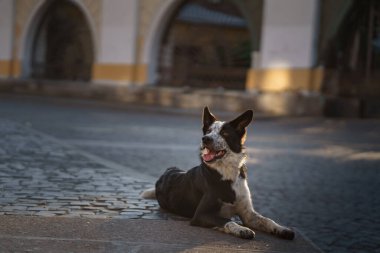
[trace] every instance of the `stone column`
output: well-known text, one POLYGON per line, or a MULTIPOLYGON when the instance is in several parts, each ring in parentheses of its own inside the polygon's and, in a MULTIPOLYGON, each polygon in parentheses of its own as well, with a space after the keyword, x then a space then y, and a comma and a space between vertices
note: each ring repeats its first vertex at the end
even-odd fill
POLYGON ((266 92, 297 91, 318 91, 320 88, 320 84, 323 71, 319 68, 315 68, 316 58, 316 47, 319 0, 265 0, 264 5, 264 9, 260 56, 260 63, 249 71, 246 88, 249 90, 256 90, 266 92))
POLYGON ((14 11, 14 0, 0 0, 0 78, 7 78, 13 76, 12 64, 13 48, 13 33, 14 11))
POLYGON ((100 37, 99 54, 93 69, 93 80, 96 82, 104 81, 122 84, 127 84, 134 83, 136 79, 137 66, 135 65, 136 61, 136 43, 138 11, 138 0, 109 0, 105 1, 102 1, 102 10, 100 28, 100 37))

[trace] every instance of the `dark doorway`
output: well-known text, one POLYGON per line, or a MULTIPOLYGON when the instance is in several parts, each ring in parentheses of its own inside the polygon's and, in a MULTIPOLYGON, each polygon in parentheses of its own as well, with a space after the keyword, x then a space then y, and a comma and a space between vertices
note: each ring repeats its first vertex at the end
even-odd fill
POLYGON ((37 30, 33 40, 30 67, 30 72, 31 78, 40 79, 69 80, 74 80, 87 81, 91 79, 91 72, 93 60, 93 45, 91 33, 85 17, 79 8, 74 4, 65 0, 57 0, 51 2, 46 9, 45 13, 37 26, 37 30))
POLYGON ((181 87, 185 86, 197 88, 211 88, 244 89, 247 72, 251 63, 251 59, 252 45, 247 23, 234 1, 224 0, 213 1, 209 0, 190 0, 183 3, 178 9, 169 23, 161 44, 159 57, 158 72, 159 76, 158 81, 158 85, 181 87))
POLYGON ((325 66, 326 72, 323 88, 325 94, 337 97, 357 100, 359 113, 363 116, 375 113, 380 115, 380 103, 375 101, 380 101, 380 2, 377 0, 353 0, 349 1, 335 0, 323 0, 322 5, 321 28, 320 53, 320 63, 325 66))

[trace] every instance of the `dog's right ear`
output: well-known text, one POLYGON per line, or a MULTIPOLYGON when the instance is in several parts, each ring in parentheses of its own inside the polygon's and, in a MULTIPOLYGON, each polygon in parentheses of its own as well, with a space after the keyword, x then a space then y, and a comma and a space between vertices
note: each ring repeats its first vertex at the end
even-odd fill
POLYGON ((206 134, 207 131, 212 124, 216 121, 216 117, 210 112, 208 107, 206 106, 203 111, 203 127, 202 129, 204 134, 206 134))

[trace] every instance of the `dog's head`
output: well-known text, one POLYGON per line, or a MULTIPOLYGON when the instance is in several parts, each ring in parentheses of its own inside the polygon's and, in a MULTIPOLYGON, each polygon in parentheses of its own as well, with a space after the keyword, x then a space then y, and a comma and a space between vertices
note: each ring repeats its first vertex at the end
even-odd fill
POLYGON ((208 107, 205 107, 203 113, 203 134, 201 146, 201 157, 202 161, 212 168, 218 168, 227 166, 240 167, 244 163, 245 157, 243 146, 245 141, 246 133, 246 128, 252 120, 253 114, 252 110, 248 110, 232 121, 226 122, 218 121, 214 115, 209 111, 208 107))

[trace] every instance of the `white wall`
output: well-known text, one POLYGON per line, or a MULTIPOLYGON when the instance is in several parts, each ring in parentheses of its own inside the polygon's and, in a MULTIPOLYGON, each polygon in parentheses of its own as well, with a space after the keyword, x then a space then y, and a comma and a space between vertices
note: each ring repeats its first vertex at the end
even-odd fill
POLYGON ((138 0, 109 0, 105 1, 102 1, 103 7, 101 21, 100 41, 98 63, 130 64, 134 63, 136 50, 136 41, 138 6, 138 0))
POLYGON ((13 0, 0 0, 0 60, 10 60, 12 56, 12 38, 13 16, 13 0))
POLYGON ((311 68, 314 62, 314 42, 316 35, 316 24, 318 11, 318 0, 265 0, 264 5, 263 30, 261 45, 261 68, 311 68))

